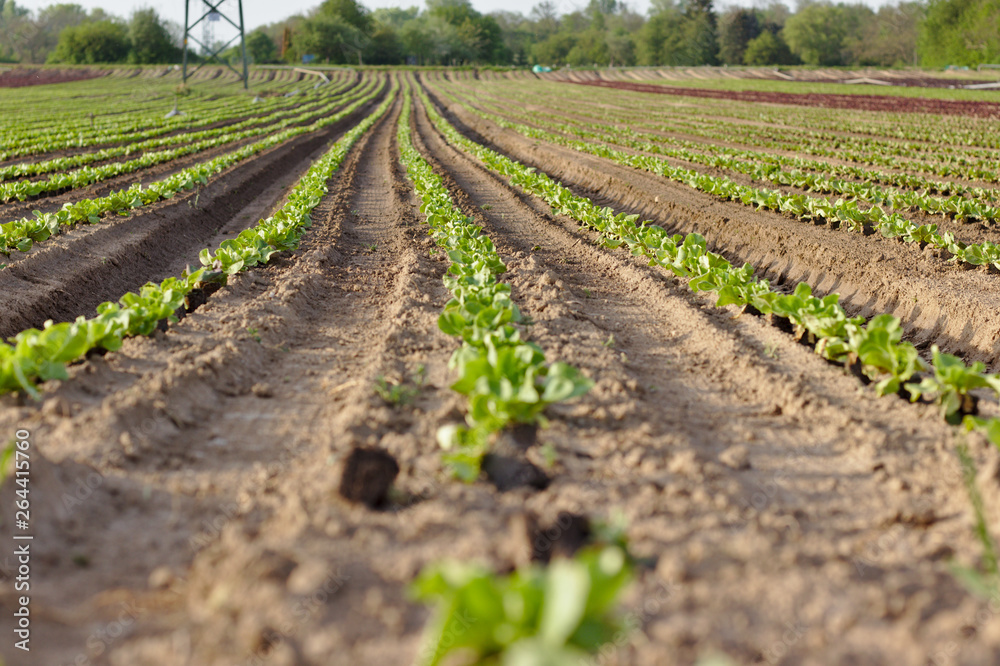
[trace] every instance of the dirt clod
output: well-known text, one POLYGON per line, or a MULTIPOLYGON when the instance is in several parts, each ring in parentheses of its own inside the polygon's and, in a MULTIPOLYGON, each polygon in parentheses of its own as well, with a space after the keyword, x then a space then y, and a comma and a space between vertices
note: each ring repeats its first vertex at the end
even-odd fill
POLYGON ((175 580, 175 576, 172 570, 168 567, 163 566, 155 569, 151 572, 148 581, 150 589, 167 589, 175 580))
POLYGON ((45 402, 42 408, 42 412, 47 415, 57 416, 64 418, 68 418, 72 416, 72 408, 64 396, 55 396, 45 402))
POLYGON ((737 470, 745 470, 751 467, 749 456, 749 452, 746 446, 742 445, 738 445, 728 448, 719 455, 719 461, 731 468, 737 470))
POLYGON ((267 383, 255 383, 251 389, 252 393, 259 398, 270 398, 274 396, 274 391, 271 385, 267 383))
POLYGON ((543 490, 548 487, 550 480, 545 472, 529 461, 496 453, 490 453, 483 457, 482 470, 499 491, 504 492, 521 487, 529 487, 539 490, 543 490))
POLYGON ((350 501, 364 504, 370 508, 379 508, 385 505, 391 485, 400 471, 399 465, 393 456, 381 449, 355 448, 348 457, 344 465, 339 490, 340 495, 350 501))
POLYGON ((572 557, 576 552, 590 541, 592 532, 589 520, 586 516, 563 511, 559 513, 554 523, 546 527, 541 527, 536 531, 532 540, 533 552, 532 559, 536 561, 547 562, 556 557, 572 557))

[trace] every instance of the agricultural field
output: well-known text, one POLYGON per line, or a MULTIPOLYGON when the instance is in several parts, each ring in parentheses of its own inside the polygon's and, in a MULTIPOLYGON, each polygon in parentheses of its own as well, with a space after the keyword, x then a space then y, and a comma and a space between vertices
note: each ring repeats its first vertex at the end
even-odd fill
POLYGON ((52 71, 3 74, 0 91, 0 395, 0 601, 3 665, 370 664, 553 666, 796 664, 976 665, 1000 662, 1000 580, 994 536, 1000 533, 1000 178, 1000 93, 949 88, 950 78, 910 75, 897 87, 849 86, 837 80, 696 79, 657 71, 531 73, 480 70, 254 69, 249 94, 224 70, 206 68, 185 88, 172 68, 52 71))

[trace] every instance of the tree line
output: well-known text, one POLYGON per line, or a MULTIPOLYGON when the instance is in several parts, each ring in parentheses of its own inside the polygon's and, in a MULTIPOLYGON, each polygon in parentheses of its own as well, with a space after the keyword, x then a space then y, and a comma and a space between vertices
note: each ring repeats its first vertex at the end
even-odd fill
MULTIPOLYGON (((1000 0, 906 0, 879 8, 826 0, 801 0, 794 11, 778 0, 767 6, 714 9, 713 0, 654 0, 648 14, 637 13, 623 0, 591 0, 585 9, 559 15, 552 0, 539 1, 527 16, 517 12, 479 13, 468 0, 426 0, 426 7, 368 9, 356 0, 325 0, 311 11, 248 33, 247 52, 254 63, 315 61, 329 64, 426 65, 675 66, 726 65, 903 66, 975 65, 1000 62, 1000 0)), ((126 19, 65 2, 32 12, 10 0, 0 0, 0 61, 31 63, 176 63, 180 58, 183 28, 159 17, 153 9, 136 10, 126 19)), ((235 59, 239 52, 232 48, 224 56, 235 59)))
POLYGON ((99 8, 88 12, 80 5, 67 3, 53 4, 34 13, 11 0, 0 0, 0 62, 89 64, 102 63, 120 63, 149 64, 177 62, 180 57, 183 28, 164 20, 152 9, 136 9, 128 20, 109 14, 99 8))

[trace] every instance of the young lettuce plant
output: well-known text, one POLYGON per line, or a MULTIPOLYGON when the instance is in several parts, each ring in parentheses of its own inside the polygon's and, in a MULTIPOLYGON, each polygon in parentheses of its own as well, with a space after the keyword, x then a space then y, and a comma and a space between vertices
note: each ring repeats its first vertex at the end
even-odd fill
POLYGON ((958 424, 964 415, 975 411, 975 401, 970 392, 980 388, 988 388, 1000 393, 1000 376, 983 374, 986 368, 982 362, 975 362, 969 367, 958 357, 940 352, 935 344, 932 348, 933 363, 933 375, 923 378, 920 383, 910 383, 905 386, 914 401, 926 394, 934 394, 943 416, 949 423, 958 424))
POLYGON ((632 564, 625 550, 617 544, 585 548, 572 559, 558 558, 545 568, 535 565, 520 569, 507 576, 498 576, 479 566, 455 562, 447 562, 426 568, 411 587, 415 598, 436 605, 435 614, 427 629, 417 666, 437 666, 455 652, 469 656, 464 663, 493 664, 500 666, 576 666, 587 661, 625 627, 615 614, 618 598, 632 578, 632 564))
MULTIPOLYGON (((866 376, 876 382, 875 388, 879 396, 898 392, 902 385, 919 371, 928 369, 927 364, 920 358, 916 349, 912 344, 902 341, 902 327, 899 319, 891 315, 885 314, 872 318, 865 327, 851 326, 849 333, 849 348, 856 356, 866 376)), ((909 384, 905 387, 909 390, 909 384)))
POLYGON ((439 318, 439 327, 444 332, 462 339, 463 345, 452 357, 451 366, 460 376, 451 388, 469 399, 465 425, 444 426, 438 433, 438 441, 445 450, 444 461, 458 478, 470 482, 478 478, 483 457, 489 451, 492 435, 511 425, 545 423, 543 412, 549 405, 583 395, 594 384, 576 369, 563 363, 548 364, 540 347, 521 340, 521 330, 514 325, 521 321, 521 313, 510 298, 510 286, 499 282, 498 277, 507 271, 494 245, 474 220, 463 215, 455 205, 441 179, 413 146, 410 134, 411 97, 406 95, 397 134, 401 158, 422 202, 420 209, 427 219, 431 236, 446 250, 451 263, 443 282, 453 295, 439 318))

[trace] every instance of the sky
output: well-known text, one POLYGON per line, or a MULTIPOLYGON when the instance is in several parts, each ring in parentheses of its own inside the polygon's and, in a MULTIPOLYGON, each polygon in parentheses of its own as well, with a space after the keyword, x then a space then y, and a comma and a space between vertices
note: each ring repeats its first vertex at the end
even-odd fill
MULTIPOLYGON (((243 0, 244 18, 247 30, 278 21, 296 13, 303 13, 319 4, 322 0, 284 0, 278 3, 271 0, 243 0)), ((137 3, 126 0, 60 0, 79 4, 89 9, 99 7, 110 13, 127 17, 135 8, 152 7, 162 16, 180 24, 184 22, 184 0, 145 0, 137 3)), ((501 10, 517 11, 527 15, 538 0, 471 0, 474 7, 483 13, 501 10)), ((424 0, 360 0, 367 8, 424 6, 424 0)), ((587 2, 583 0, 554 0, 560 11, 564 13, 585 7, 587 2)), ((16 0, 17 4, 35 10, 53 3, 57 0, 16 0)), ((649 8, 651 0, 626 0, 633 10, 645 13, 649 8)), ((723 8, 732 4, 751 5, 757 4, 753 0, 739 1, 716 0, 716 9, 723 8)), ((223 7, 231 8, 232 16, 236 15, 237 0, 225 0, 223 7)), ((886 4, 886 0, 864 0, 866 4, 875 7, 886 4)), ((203 0, 190 0, 192 15, 196 10, 203 0)), ((795 6, 794 0, 785 0, 785 4, 795 6)))

